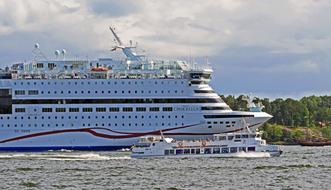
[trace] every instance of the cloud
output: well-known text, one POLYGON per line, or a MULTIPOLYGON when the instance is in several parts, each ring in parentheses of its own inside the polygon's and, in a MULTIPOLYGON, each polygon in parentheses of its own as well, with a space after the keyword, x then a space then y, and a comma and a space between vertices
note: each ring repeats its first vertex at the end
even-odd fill
MULTIPOLYGON (((199 58, 205 56, 211 57, 216 70, 215 77, 224 80, 218 72, 220 68, 226 69, 228 73, 235 72, 247 74, 248 71, 260 77, 275 76, 286 72, 289 78, 298 75, 312 75, 319 80, 331 80, 331 77, 326 77, 326 71, 331 67, 329 63, 331 47, 331 25, 329 25, 331 2, 327 0, 272 0, 268 1, 258 0, 247 1, 243 0, 184 0, 180 1, 174 0, 159 1, 155 0, 142 0, 138 1, 130 0, 117 1, 113 0, 41 0, 28 1, 23 0, 0 0, 0 60, 3 65, 22 60, 31 58, 30 52, 34 43, 39 42, 43 50, 50 58, 56 49, 66 48, 70 57, 86 57, 109 56, 109 50, 113 45, 112 36, 108 29, 109 25, 115 26, 123 41, 133 40, 139 42, 139 46, 145 49, 151 57, 179 58, 191 56, 199 58)), ((224 75, 234 80, 238 80, 229 75, 224 75)))

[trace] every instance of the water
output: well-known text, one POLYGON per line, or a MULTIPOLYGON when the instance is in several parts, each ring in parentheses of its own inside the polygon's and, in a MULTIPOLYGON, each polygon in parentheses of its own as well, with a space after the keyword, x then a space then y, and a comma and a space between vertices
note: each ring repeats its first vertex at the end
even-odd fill
POLYGON ((7 189, 120 189, 242 189, 331 189, 331 147, 313 147, 288 146, 283 148, 284 153, 281 157, 271 158, 258 158, 246 159, 242 158, 232 159, 208 158, 180 159, 130 159, 129 152, 72 152, 68 151, 40 153, 0 153, 0 189, 7 189))

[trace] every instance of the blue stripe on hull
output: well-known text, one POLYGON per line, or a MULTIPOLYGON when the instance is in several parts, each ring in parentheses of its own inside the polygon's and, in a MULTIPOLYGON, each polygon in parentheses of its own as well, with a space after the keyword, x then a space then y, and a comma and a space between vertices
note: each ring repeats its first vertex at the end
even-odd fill
POLYGON ((13 152, 39 152, 48 151, 55 150, 53 151, 60 150, 67 150, 86 151, 111 151, 118 150, 124 148, 130 148, 130 146, 54 146, 50 147, 0 147, 0 151, 13 152))

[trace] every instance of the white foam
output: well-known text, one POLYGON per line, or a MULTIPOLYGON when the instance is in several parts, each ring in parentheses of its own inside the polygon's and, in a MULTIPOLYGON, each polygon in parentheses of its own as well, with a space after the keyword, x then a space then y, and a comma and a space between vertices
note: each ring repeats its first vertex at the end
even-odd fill
POLYGON ((242 158, 266 158, 270 157, 270 153, 264 152, 240 152, 236 153, 235 157, 242 158))

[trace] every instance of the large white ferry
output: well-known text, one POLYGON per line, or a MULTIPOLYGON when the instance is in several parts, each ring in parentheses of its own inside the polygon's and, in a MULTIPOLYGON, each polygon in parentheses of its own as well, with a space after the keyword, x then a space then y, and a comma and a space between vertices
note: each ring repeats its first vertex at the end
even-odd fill
POLYGON ((145 56, 136 54, 135 47, 124 45, 113 29, 111 29, 118 44, 113 50, 121 49, 127 58, 123 60, 116 60, 109 58, 102 58, 95 60, 65 60, 65 50, 55 52, 57 58, 49 61, 41 52, 37 43, 34 51, 35 57, 31 62, 14 64, 11 68, 0 71, 0 151, 38 151, 64 149, 85 150, 111 150, 129 147, 138 141, 139 137, 146 135, 157 135, 162 131, 166 136, 178 139, 198 139, 211 137, 213 134, 235 132, 244 129, 243 118, 253 131, 273 116, 263 112, 254 112, 232 111, 229 107, 209 85, 211 79, 212 69, 208 66, 193 64, 182 61, 156 60, 150 60, 145 56))

